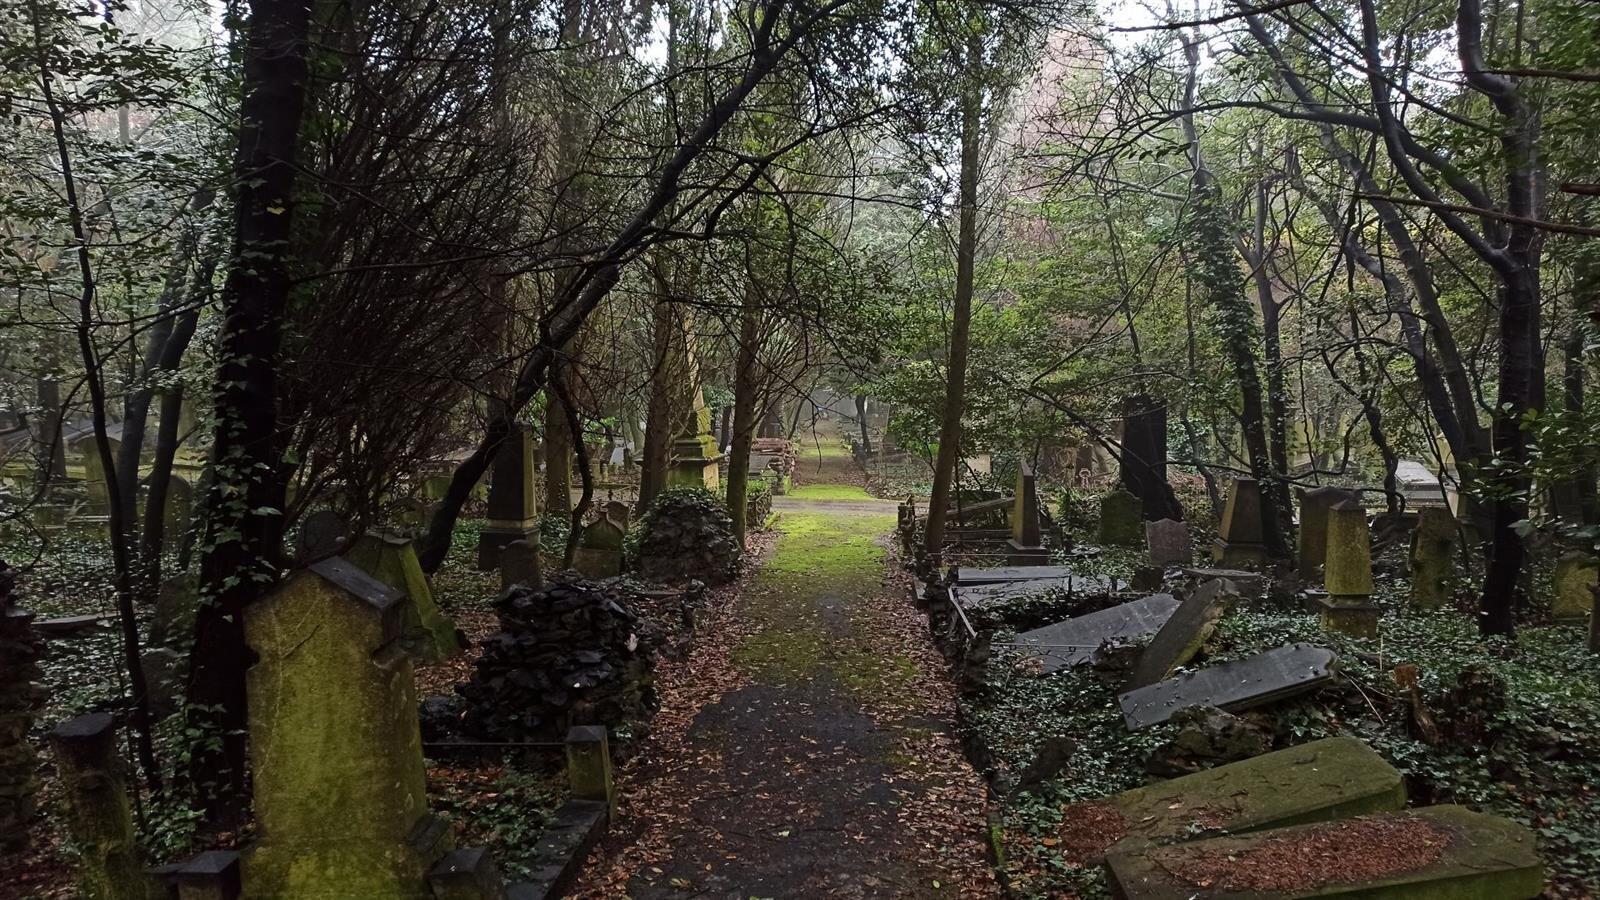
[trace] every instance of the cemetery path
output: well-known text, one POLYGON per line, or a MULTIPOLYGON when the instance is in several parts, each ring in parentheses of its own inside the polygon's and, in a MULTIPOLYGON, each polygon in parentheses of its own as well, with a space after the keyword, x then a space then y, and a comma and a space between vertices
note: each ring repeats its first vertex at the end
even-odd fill
POLYGON ((908 584, 888 552, 894 506, 866 496, 850 458, 825 450, 821 457, 802 457, 799 489, 779 502, 778 532, 723 607, 712 610, 688 659, 662 661, 658 676, 663 708, 645 745, 621 778, 621 810, 616 828, 587 869, 580 896, 653 898, 996 897, 984 840, 986 787, 962 756, 955 732, 955 691, 909 597, 908 584))

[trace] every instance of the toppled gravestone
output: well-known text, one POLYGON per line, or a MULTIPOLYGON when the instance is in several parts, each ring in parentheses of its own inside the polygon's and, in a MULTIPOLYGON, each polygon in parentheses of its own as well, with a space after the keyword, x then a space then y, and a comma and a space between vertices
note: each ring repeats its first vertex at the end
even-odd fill
POLYGON ((661 493, 641 518, 637 526, 637 541, 628 554, 640 576, 648 581, 673 582, 696 579, 713 586, 731 582, 738 574, 742 549, 734 535, 732 519, 722 502, 708 491, 697 488, 676 488, 661 493))
POLYGON ((501 629, 485 639, 470 682, 456 688, 465 701, 464 728, 474 736, 492 740, 560 740, 570 725, 618 723, 645 719, 654 704, 652 642, 644 633, 620 581, 554 580, 539 591, 522 585, 513 586, 495 603, 501 629))
POLYGON ((1179 602, 1171 594, 1155 594, 1144 598, 1019 634, 1015 644, 1027 648, 1040 674, 1048 674, 1093 661, 1099 649, 1106 643, 1137 641, 1155 634, 1179 607, 1179 602))
POLYGON ((1332 682, 1337 671, 1337 657, 1332 651, 1306 644, 1295 644, 1272 649, 1251 657, 1201 669, 1120 694, 1118 698, 1129 730, 1137 730, 1164 722, 1181 709, 1196 706, 1211 706, 1231 712, 1263 705, 1315 690, 1332 682))

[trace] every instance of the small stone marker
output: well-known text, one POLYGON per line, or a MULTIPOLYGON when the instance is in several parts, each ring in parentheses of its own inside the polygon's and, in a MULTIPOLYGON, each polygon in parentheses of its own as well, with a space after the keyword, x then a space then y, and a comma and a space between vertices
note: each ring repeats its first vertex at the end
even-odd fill
POLYGON ((1187 524, 1179 520, 1163 519, 1144 524, 1150 564, 1156 567, 1187 566, 1192 563, 1192 547, 1187 524))
POLYGON ((1248 658, 1205 668, 1121 694, 1118 699, 1130 730, 1137 730, 1164 722, 1180 709, 1195 706, 1212 706, 1231 712, 1247 709, 1318 689, 1332 681, 1336 673, 1337 657, 1332 651, 1306 644, 1294 644, 1273 649, 1248 658))
POLYGON ((1240 836, 1217 837, 1108 856, 1106 865, 1114 894, 1132 900, 1288 900, 1292 898, 1358 897, 1367 900, 1404 900, 1434 897, 1528 900, 1544 892, 1544 873, 1532 831, 1518 823, 1456 806, 1438 806, 1379 814, 1349 820, 1292 826, 1240 836), (1378 848, 1388 851, 1380 855, 1366 852, 1378 848))
POLYGON ((1448 580, 1453 570, 1452 556, 1458 533, 1457 523, 1447 507, 1429 506, 1419 510, 1418 523, 1412 537, 1410 550, 1411 574, 1411 603, 1418 608, 1431 609, 1448 605, 1450 598, 1447 589, 1448 580))
POLYGON ((409 637, 414 640, 422 660, 437 661, 449 658, 463 649, 455 624, 438 609, 426 575, 423 571, 411 540, 400 536, 369 531, 356 541, 345 555, 347 559, 372 577, 405 595, 408 602, 405 619, 405 627, 409 637))
POLYGON ((1131 492, 1118 489, 1107 494, 1100 500, 1099 543, 1114 546, 1138 546, 1143 539, 1142 501, 1131 492))
POLYGON ((49 735, 66 803, 68 829, 78 856, 77 874, 80 896, 97 900, 144 900, 148 895, 146 876, 138 859, 138 851, 114 720, 110 714, 96 713, 72 718, 55 727, 49 735))
POLYGON ((297 542, 297 548, 303 560, 317 560, 334 554, 346 539, 348 530, 344 521, 337 513, 327 509, 320 509, 309 513, 301 524, 297 542))
POLYGON ((1123 792, 1103 800, 1117 810, 1126 833, 1107 849, 1111 854, 1220 833, 1241 833, 1282 826, 1404 809, 1407 795, 1401 773, 1363 742, 1351 737, 1331 737, 1123 792))
POLYGON ((1373 590, 1370 532, 1364 508, 1356 501, 1342 501, 1328 510, 1325 582, 1328 596, 1317 600, 1324 629, 1359 637, 1376 637, 1379 610, 1370 600, 1373 590))
POLYGON ((149 870, 150 875, 167 885, 167 895, 182 900, 237 900, 242 894, 240 855, 237 851, 209 850, 200 853, 182 862, 157 867, 149 870))
POLYGON ((1166 679, 1174 670, 1190 661, 1213 632, 1217 623, 1240 597, 1232 583, 1221 578, 1203 584, 1191 593, 1163 625, 1140 655, 1123 688, 1129 690, 1147 686, 1166 679))
POLYGON ((1553 577, 1554 597, 1552 603, 1552 615, 1558 622, 1571 623, 1580 623, 1589 617, 1594 604, 1593 590, 1600 578, 1600 559, 1581 551, 1569 551, 1561 556, 1557 562, 1553 577))
POLYGON ((1048 553, 1042 545, 1040 517, 1036 481, 1033 469, 1026 461, 1019 461, 1017 479, 1010 514, 1011 536, 1008 542, 1007 563, 1018 566, 1043 564, 1048 561, 1048 553))
POLYGON ((622 568, 624 532, 608 518, 600 518, 583 529, 578 550, 574 558, 574 567, 585 576, 592 578, 606 578, 620 575, 622 568))
POLYGON ((606 503, 603 508, 604 517, 608 519, 626 534, 629 527, 632 508, 628 503, 618 500, 611 500, 606 503))
POLYGON ((1326 558, 1326 540, 1329 509, 1340 502, 1358 500, 1356 492, 1347 489, 1334 487, 1320 487, 1307 492, 1301 498, 1297 553, 1298 571, 1303 579, 1315 579, 1320 572, 1326 558))
POLYGON ((1235 478, 1229 491, 1221 521, 1218 540, 1213 546, 1213 561, 1224 567, 1263 568, 1266 561, 1263 520, 1263 502, 1260 485, 1252 478, 1235 478))
POLYGON ((432 900, 486 900, 506 897, 506 891, 500 874, 489 852, 483 848, 474 847, 455 849, 440 860, 427 874, 432 900))
POLYGON ((1099 648, 1108 641, 1135 641, 1142 640, 1157 632, 1179 606, 1178 600, 1170 594, 1155 594, 1148 597, 1022 633, 1016 637, 1016 643, 1034 648, 1033 658, 1041 664, 1043 675, 1092 661, 1099 648))
POLYGON ((540 553, 537 541, 517 540, 505 545, 501 552, 499 565, 502 591, 519 584, 538 589, 542 583, 542 574, 540 553))

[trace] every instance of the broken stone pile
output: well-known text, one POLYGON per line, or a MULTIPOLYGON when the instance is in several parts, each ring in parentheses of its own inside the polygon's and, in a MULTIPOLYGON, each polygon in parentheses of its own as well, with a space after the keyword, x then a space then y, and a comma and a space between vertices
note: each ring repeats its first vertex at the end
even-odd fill
POLYGON ((16 572, 0 560, 0 852, 19 851, 27 845, 27 827, 33 808, 35 759, 27 735, 42 693, 36 682, 41 675, 37 662, 43 649, 32 628, 32 615, 15 606, 13 592, 16 572))
POLYGON ((751 452, 752 461, 761 460, 765 464, 759 471, 752 465, 751 477, 766 476, 769 471, 776 480, 783 483, 792 476, 796 467, 797 457, 794 442, 780 438, 755 438, 752 443, 751 452))
POLYGON ((620 581, 597 582, 573 578, 553 582, 538 591, 522 585, 513 586, 496 603, 501 629, 486 639, 471 680, 457 689, 465 700, 463 723, 469 733, 486 740, 559 740, 571 725, 612 724, 644 720, 654 705, 652 642, 643 630, 620 581))
POLYGON ((733 533, 732 519, 722 502, 705 489, 682 488, 667 491, 658 496, 639 523, 636 545, 629 554, 639 575, 649 581, 665 583, 697 579, 713 586, 731 582, 738 574, 742 551, 733 533))

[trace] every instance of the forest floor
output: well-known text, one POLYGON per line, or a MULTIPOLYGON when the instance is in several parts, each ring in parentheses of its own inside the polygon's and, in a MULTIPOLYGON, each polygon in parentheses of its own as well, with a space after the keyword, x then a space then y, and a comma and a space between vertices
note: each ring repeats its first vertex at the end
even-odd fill
POLYGON ((801 460, 795 492, 776 501, 776 539, 748 568, 731 605, 708 615, 693 651, 683 660, 663 660, 657 672, 662 705, 651 734, 620 778, 621 810, 610 836, 589 863, 580 897, 985 897, 997 895, 985 845, 986 790, 982 779, 964 759, 955 733, 956 695, 942 656, 934 649, 890 549, 895 507, 867 496, 858 470, 831 431, 824 431, 801 460))

